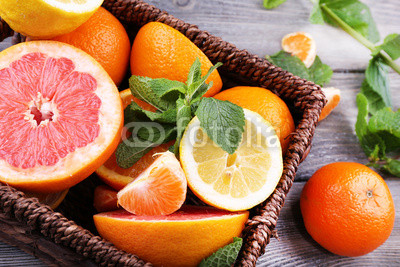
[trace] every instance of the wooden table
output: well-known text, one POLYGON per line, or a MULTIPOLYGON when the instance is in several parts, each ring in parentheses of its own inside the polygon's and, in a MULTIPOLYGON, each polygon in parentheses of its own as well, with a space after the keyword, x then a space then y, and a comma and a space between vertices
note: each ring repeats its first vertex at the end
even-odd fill
MULTIPOLYGON (((280 40, 285 34, 297 31, 309 32, 316 39, 318 54, 323 62, 331 66, 334 72, 330 85, 342 89, 342 101, 332 114, 318 125, 313 142, 313 147, 306 161, 301 164, 294 184, 281 213, 277 228, 280 241, 274 239, 267 248, 265 255, 260 258, 258 266, 304 266, 308 265, 329 266, 335 265, 382 266, 400 266, 400 179, 382 174, 388 184, 394 199, 397 213, 394 230, 386 243, 370 254, 356 258, 341 257, 329 253, 314 242, 305 230, 299 208, 299 197, 306 180, 320 167, 329 163, 339 161, 354 161, 366 164, 367 160, 358 143, 354 130, 357 112, 355 98, 360 87, 369 58, 369 51, 342 31, 328 26, 315 25, 309 24, 308 19, 312 6, 310 0, 290 0, 274 10, 264 10, 261 0, 147 0, 153 4, 188 22, 196 24, 201 28, 259 56, 275 53, 280 50, 280 40)), ((400 6, 398 0, 362 0, 370 7, 382 37, 390 33, 400 33, 400 6)), ((20 250, 0 242, 0 266, 43 266, 40 261, 20 250)), ((400 94, 395 91, 400 89, 400 75, 391 72, 390 79, 395 109, 400 108, 400 94)), ((0 50, 7 46, 9 41, 0 43, 0 50)))

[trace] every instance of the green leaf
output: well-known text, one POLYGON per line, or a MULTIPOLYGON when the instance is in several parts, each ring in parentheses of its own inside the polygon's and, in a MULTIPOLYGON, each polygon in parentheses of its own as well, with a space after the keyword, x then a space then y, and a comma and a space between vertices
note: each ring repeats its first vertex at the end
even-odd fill
POLYGON ((386 37, 382 45, 378 46, 376 50, 374 51, 373 55, 376 55, 380 50, 384 50, 393 60, 395 60, 400 57, 400 35, 398 34, 391 34, 387 36, 386 37))
POLYGON ((382 97, 371 88, 368 83, 367 80, 364 80, 361 87, 361 93, 366 97, 368 101, 369 113, 372 114, 376 113, 379 110, 385 107, 386 107, 386 105, 382 97))
POLYGON ((168 142, 172 140, 176 139, 176 126, 173 124, 166 124, 154 123, 143 122, 139 123, 135 123, 134 127, 131 134, 138 136, 141 140, 149 142, 155 144, 160 144, 168 142))
POLYGON ((357 119, 355 127, 355 130, 361 146, 368 157, 372 156, 373 154, 375 158, 375 154, 378 150, 380 154, 379 157, 383 157, 385 154, 385 149, 386 149, 384 141, 380 137, 380 136, 370 132, 368 125, 368 116, 369 112, 368 109, 368 101, 366 97, 360 92, 357 96, 357 100, 358 112, 357 119))
POLYGON ((267 60, 268 60, 275 65, 290 72, 295 75, 300 77, 314 82, 322 86, 330 81, 331 77, 333 73, 332 69, 327 65, 322 63, 319 57, 317 56, 312 66, 308 69, 302 61, 296 56, 292 56, 291 54, 284 51, 280 51, 272 56, 266 56, 267 60))
POLYGON ((201 72, 202 74, 201 67, 201 63, 198 57, 197 57, 195 61, 192 65, 189 72, 186 84, 188 85, 193 83, 196 81, 202 80, 201 79, 201 72))
POLYGON ((190 101, 198 96, 202 97, 207 90, 212 87, 212 82, 211 81, 210 85, 205 84, 207 79, 208 79, 212 72, 216 70, 219 67, 223 65, 220 61, 218 63, 211 67, 208 71, 206 75, 201 78, 202 79, 195 81, 194 79, 193 83, 187 85, 188 87, 188 97, 189 101, 190 101))
POLYGON ((383 166, 383 169, 387 171, 393 175, 399 177, 400 177, 400 160, 388 159, 388 163, 383 166))
MULTIPOLYGON (((370 10, 367 5, 357 0, 319 0, 319 6, 324 5, 327 7, 352 28, 358 32, 370 41, 374 43, 378 42, 380 38, 376 25, 372 17, 370 10)), ((326 23, 337 26, 335 22, 321 9, 322 17, 326 23)), ((317 10, 312 13, 313 21, 320 22, 321 15, 315 15, 314 13, 321 12, 317 10)))
POLYGON ((310 79, 309 71, 302 61, 296 56, 292 56, 291 54, 284 51, 280 51, 275 54, 265 58, 270 61, 270 62, 277 66, 290 72, 295 75, 308 80, 310 79))
POLYGON ((176 108, 171 108, 165 111, 161 112, 160 111, 154 112, 143 110, 137 103, 133 102, 125 109, 124 113, 125 123, 126 124, 132 122, 141 122, 154 121, 162 123, 175 123, 176 121, 176 108))
POLYGON ((191 106, 187 104, 183 98, 179 98, 177 101, 177 136, 174 149, 175 154, 177 155, 179 151, 179 147, 182 136, 184 132, 192 117, 192 115, 191 106))
MULTIPOLYGON (((151 89, 157 96, 161 98, 168 94, 175 93, 178 98, 179 93, 185 94, 187 90, 187 88, 185 84, 178 81, 174 81, 162 78, 158 79, 153 79, 149 81, 151 89)), ((177 98, 174 100, 176 101, 177 98)))
POLYGON ((312 0, 310 1, 314 4, 309 19, 309 21, 314 24, 319 24, 323 25, 324 23, 324 19, 323 12, 320 7, 319 2, 319 0, 312 0))
POLYGON ((387 152, 395 151, 400 149, 400 111, 394 112, 391 108, 387 107, 376 112, 370 119, 368 124, 368 128, 371 133, 378 135, 384 141, 387 152))
POLYGON ((161 111, 165 111, 175 106, 175 101, 170 101, 160 98, 152 89, 150 83, 152 80, 151 78, 138 76, 133 75, 129 80, 129 83, 132 95, 139 99, 148 103, 156 108, 161 111))
POLYGON ((370 61, 365 73, 367 81, 371 89, 381 97, 386 106, 391 106, 391 98, 389 85, 388 70, 388 66, 384 63, 380 57, 373 57, 370 61))
POLYGON ((210 139, 224 150, 230 154, 233 154, 236 150, 241 142, 245 123, 244 112, 242 108, 228 101, 223 101, 212 98, 203 98, 200 103, 196 113, 200 121, 200 125, 206 132, 210 139))
POLYGON ((264 0, 263 4, 264 6, 264 8, 268 9, 272 9, 277 7, 287 1, 285 0, 264 0))
POLYGON ((123 142, 120 143, 115 153, 116 157, 117 164, 122 168, 129 168, 131 167, 154 147, 154 144, 147 142, 143 142, 132 136, 123 142))
POLYGON ((316 57, 313 64, 309 69, 310 76, 310 80, 317 84, 322 86, 330 81, 331 77, 332 77, 333 73, 332 69, 326 64, 323 64, 318 56, 316 56, 316 57))
POLYGON ((199 266, 200 267, 229 267, 233 265, 237 258, 239 253, 242 246, 243 241, 241 238, 235 237, 234 236, 233 243, 229 244, 222 248, 221 248, 206 259, 203 259, 199 266))

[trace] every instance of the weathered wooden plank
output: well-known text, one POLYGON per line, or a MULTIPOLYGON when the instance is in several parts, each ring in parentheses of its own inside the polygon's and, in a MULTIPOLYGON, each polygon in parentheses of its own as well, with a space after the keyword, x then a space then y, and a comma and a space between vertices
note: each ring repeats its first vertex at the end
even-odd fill
MULTIPOLYGON (((296 181, 306 180, 319 168, 329 163, 339 161, 353 161, 362 163, 366 163, 367 159, 358 142, 354 129, 357 114, 356 97, 364 77, 364 73, 334 73, 332 80, 329 86, 333 86, 341 89, 341 101, 338 107, 324 120, 319 123, 313 141, 313 146, 310 153, 307 158, 300 166, 296 177, 296 181)), ((396 109, 400 108, 400 94, 396 93, 400 85, 400 75, 391 72, 390 77, 394 107, 396 109)), ((384 178, 389 176, 383 174, 384 178)))
POLYGON ((356 266, 400 266, 400 257, 399 253, 400 243, 400 181, 397 179, 389 179, 387 182, 392 194, 395 203, 396 213, 394 228, 390 237, 383 245, 371 253, 360 257, 343 257, 335 255, 327 251, 317 244, 306 231, 303 223, 299 203, 300 195, 305 182, 295 183, 286 199, 285 205, 281 212, 278 223, 277 228, 280 241, 273 239, 267 247, 266 252, 259 260, 257 266, 356 266))
POLYGON ((21 250, 18 248, 5 243, 0 242, 0 266, 6 267, 11 266, 9 267, 18 265, 23 266, 43 266, 43 262, 37 259, 33 256, 25 253, 21 253, 21 250))
MULTIPOLYGON (((310 33, 316 40, 318 53, 323 61, 335 69, 364 69, 369 61, 369 51, 341 30, 329 26, 313 25, 307 21, 312 8, 311 0, 289 0, 274 10, 267 10, 262 7, 262 0, 209 0, 205 1, 197 0, 173 0, 169 1, 159 0, 145 0, 187 22, 197 24, 201 29, 206 30, 234 44, 241 49, 246 49, 260 56, 274 53, 280 50, 280 40, 285 34, 297 31, 304 31, 310 33)), ((368 0, 362 0, 371 8, 372 13, 382 37, 392 33, 400 33, 400 6, 397 0, 384 0, 380 1, 368 0)))

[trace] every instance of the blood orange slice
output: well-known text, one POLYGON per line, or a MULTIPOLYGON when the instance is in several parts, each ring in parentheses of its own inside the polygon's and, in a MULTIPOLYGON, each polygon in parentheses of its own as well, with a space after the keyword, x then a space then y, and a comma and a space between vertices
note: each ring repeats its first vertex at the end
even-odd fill
POLYGON ((118 192, 114 190, 110 187, 105 185, 99 185, 101 186, 97 186, 94 192, 94 196, 93 205, 98 212, 103 212, 117 210, 118 206, 117 201, 118 203, 117 194, 118 192))
POLYGON ((201 260, 209 256, 220 248, 232 242, 234 237, 240 236, 242 230, 249 214, 248 211, 238 212, 230 212, 210 207, 183 206, 180 210, 170 215, 162 216, 140 216, 134 215, 122 210, 103 213, 94 216, 94 221, 98 231, 101 236, 114 244, 119 248, 139 256, 143 259, 152 263, 156 266, 198 266, 201 260))
POLYGON ((0 181, 24 190, 39 192, 55 192, 64 190, 74 185, 87 177, 106 161, 118 144, 123 121, 122 103, 117 89, 110 77, 97 62, 83 51, 65 44, 49 41, 25 42, 0 52, 0 181))

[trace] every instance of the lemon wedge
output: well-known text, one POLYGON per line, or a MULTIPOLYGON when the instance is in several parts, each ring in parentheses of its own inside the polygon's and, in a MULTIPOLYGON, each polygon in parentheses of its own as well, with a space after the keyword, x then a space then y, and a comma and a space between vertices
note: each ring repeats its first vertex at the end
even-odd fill
POLYGON ((232 211, 236 211, 249 209, 264 201, 271 195, 278 183, 282 174, 283 168, 282 151, 279 139, 273 127, 257 113, 244 109, 245 117, 245 128, 240 145, 234 154, 229 154, 215 144, 201 127, 199 119, 195 116, 186 129, 180 145, 180 157, 182 166, 187 178, 189 187, 204 202, 215 207, 232 211))
POLYGON ((4 19, 13 30, 27 36, 37 39, 41 39, 50 38, 71 32, 88 20, 101 5, 104 0, 17 0, 0 0, 0 17, 4 19))

